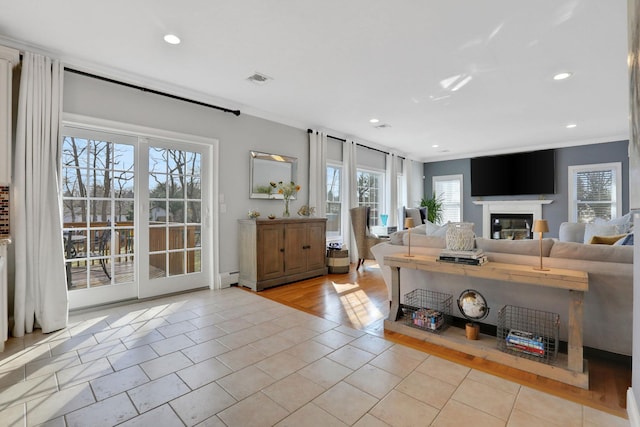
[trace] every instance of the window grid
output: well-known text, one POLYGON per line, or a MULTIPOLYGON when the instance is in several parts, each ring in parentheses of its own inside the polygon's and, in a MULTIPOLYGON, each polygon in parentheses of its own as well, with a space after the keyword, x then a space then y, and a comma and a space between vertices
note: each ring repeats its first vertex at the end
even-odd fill
POLYGON ((327 175, 326 186, 327 184, 326 199, 327 227, 326 229, 327 237, 336 238, 341 236, 342 196, 341 192, 342 184, 342 166, 338 165, 328 164, 326 169, 327 171, 327 175))
POLYGON ((569 215, 570 221, 582 223, 592 223, 597 217, 609 220, 617 217, 621 209, 621 163, 613 163, 573 166, 569 166, 569 215))
POLYGON ((379 225, 379 217, 383 203, 383 196, 384 174, 378 172, 358 169, 357 174, 357 184, 358 206, 367 206, 370 208, 369 215, 369 226, 375 226, 379 225))
POLYGON ((463 175, 449 175, 447 176, 433 176, 433 189, 434 193, 442 202, 442 223, 451 222, 462 222, 462 212, 463 202, 462 198, 463 192, 463 175))

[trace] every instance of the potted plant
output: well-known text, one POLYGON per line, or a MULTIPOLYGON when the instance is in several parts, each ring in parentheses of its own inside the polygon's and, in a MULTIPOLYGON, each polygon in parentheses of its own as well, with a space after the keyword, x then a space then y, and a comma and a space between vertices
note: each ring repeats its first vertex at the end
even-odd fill
POLYGON ((422 207, 427 207, 427 220, 432 223, 436 224, 440 224, 443 219, 443 206, 442 193, 439 197, 434 194, 429 198, 422 198, 420 205, 422 207))

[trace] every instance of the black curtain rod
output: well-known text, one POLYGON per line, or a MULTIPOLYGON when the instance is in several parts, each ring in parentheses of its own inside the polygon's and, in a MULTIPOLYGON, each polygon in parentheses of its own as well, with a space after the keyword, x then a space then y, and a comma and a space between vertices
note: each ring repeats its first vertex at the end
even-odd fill
POLYGON ((238 116, 242 113, 238 110, 233 110, 218 106, 182 97, 168 93, 155 90, 105 77, 85 72, 70 68, 65 67, 64 70, 73 73, 116 84, 154 94, 202 106, 215 109, 238 116))
MULTIPOLYGON (((362 144, 356 143, 356 145, 365 148, 382 153, 387 155, 391 153, 379 149, 367 146, 362 144)), ((344 139, 329 135, 326 136, 329 138, 331 138, 342 142, 346 142, 346 139, 344 139)), ((312 133, 315 132, 311 129, 307 129, 307 133, 312 133)), ((405 158, 406 157, 400 156, 396 156, 399 158, 404 160, 405 158)))

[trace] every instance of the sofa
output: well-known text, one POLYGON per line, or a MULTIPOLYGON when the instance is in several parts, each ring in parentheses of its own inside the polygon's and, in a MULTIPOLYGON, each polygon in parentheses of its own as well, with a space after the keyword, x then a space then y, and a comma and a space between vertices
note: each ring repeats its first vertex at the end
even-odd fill
MULTIPOLYGON (((545 238, 542 245, 544 266, 583 271, 589 273, 589 290, 584 297, 584 346, 627 356, 632 355, 633 275, 633 245, 586 244, 575 241, 545 238)), ((505 304, 558 313, 560 317, 560 340, 567 341, 568 298, 570 294, 565 290, 446 274, 409 269, 400 269, 401 302, 404 302, 404 294, 418 288, 424 288, 453 295, 452 315, 462 317, 454 301, 465 289, 475 289, 485 297, 490 308, 489 315, 483 322, 496 326, 498 312, 505 304)), ((540 242, 536 240, 495 240, 476 237, 476 247, 484 251, 489 261, 535 266, 540 263, 540 242)), ((437 257, 445 246, 446 226, 439 227, 429 223, 411 230, 411 254, 437 257)), ((392 234, 389 241, 374 246, 371 250, 379 265, 391 299, 391 272, 389 267, 384 265, 384 256, 407 253, 407 230, 392 234)), ((568 223, 562 227, 561 234, 574 226, 568 223)), ((573 238, 578 241, 584 235, 573 238)))

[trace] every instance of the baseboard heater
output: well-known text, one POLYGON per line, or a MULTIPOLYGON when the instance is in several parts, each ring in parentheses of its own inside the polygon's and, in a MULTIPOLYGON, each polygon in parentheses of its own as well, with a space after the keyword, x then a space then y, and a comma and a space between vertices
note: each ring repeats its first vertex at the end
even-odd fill
POLYGON ((229 287, 233 284, 237 284, 239 280, 239 272, 237 271, 235 272, 225 272, 220 274, 220 279, 221 287, 224 288, 229 287))

